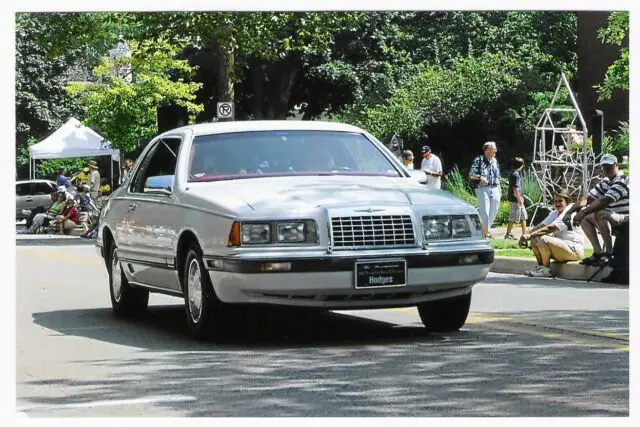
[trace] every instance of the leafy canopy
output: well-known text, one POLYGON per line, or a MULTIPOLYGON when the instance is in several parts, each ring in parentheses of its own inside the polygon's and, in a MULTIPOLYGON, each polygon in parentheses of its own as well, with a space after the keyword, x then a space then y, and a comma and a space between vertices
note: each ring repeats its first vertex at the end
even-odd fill
POLYGON ((184 60, 176 59, 176 55, 181 49, 179 45, 160 39, 152 41, 130 42, 131 57, 123 57, 112 60, 105 57, 93 72, 98 79, 98 83, 71 83, 67 88, 68 93, 75 99, 84 111, 86 118, 85 122, 103 135, 114 146, 126 152, 135 150, 138 141, 151 139, 157 132, 157 107, 173 103, 186 108, 192 119, 204 107, 193 102, 195 94, 202 84, 187 80, 193 75, 194 69, 184 60), (133 81, 129 84, 124 78, 116 73, 129 65, 133 81))

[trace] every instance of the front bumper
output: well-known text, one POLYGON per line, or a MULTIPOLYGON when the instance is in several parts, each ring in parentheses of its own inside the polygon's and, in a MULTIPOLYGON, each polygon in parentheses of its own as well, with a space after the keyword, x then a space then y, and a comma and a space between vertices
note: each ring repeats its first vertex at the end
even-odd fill
POLYGON ((312 257, 293 256, 263 257, 205 257, 204 261, 217 295, 225 303, 258 303, 340 309, 409 306, 428 301, 452 297, 468 293, 473 285, 485 279, 494 260, 494 252, 490 249, 467 251, 451 251, 438 253, 412 252, 387 254, 389 258, 407 260, 406 285, 397 287, 355 288, 354 262, 385 258, 379 254, 336 254, 312 257), (290 270, 286 272, 264 272, 264 266, 270 263, 290 263, 290 270), (461 265, 460 257, 477 254, 476 263, 469 265, 461 265))

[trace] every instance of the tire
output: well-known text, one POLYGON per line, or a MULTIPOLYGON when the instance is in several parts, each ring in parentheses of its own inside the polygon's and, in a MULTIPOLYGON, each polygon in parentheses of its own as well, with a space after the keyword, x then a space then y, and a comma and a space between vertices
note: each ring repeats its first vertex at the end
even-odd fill
POLYGON ((426 302, 418 305, 417 309, 423 324, 428 331, 433 332, 451 332, 459 330, 465 323, 469 312, 471 300, 471 291, 467 294, 462 296, 442 300, 426 302))
POLYGON ((214 326, 216 318, 220 311, 222 305, 215 293, 208 274, 205 268, 202 256, 201 250, 197 244, 191 244, 184 259, 183 278, 183 282, 185 302, 185 312, 189 333, 194 339, 201 340, 211 335, 214 331, 214 326))
POLYGON ((117 252, 117 248, 114 243, 111 248, 111 252, 108 261, 109 285, 112 307, 113 311, 117 316, 125 318, 139 317, 145 314, 148 306, 149 292, 147 289, 132 287, 129 283, 121 267, 117 252))

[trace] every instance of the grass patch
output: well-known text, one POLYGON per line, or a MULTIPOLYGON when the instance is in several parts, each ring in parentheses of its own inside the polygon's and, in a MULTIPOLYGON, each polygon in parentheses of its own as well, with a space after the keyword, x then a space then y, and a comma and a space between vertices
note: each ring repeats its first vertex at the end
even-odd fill
MULTIPOLYGON (((495 238, 490 240, 490 245, 495 251, 495 256, 508 257, 535 258, 532 251, 529 249, 523 249, 518 247, 517 240, 494 239, 495 238)), ((584 253, 584 257, 591 256, 594 250, 587 248, 584 253)))

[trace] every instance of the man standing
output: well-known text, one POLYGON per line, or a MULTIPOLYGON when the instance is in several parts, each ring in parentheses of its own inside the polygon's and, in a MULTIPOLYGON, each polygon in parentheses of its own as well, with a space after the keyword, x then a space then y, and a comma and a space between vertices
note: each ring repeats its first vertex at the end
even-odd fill
POLYGON ((441 187, 442 166, 439 157, 431 153, 431 150, 429 146, 426 145, 422 147, 422 154, 423 158, 420 169, 424 171, 427 176, 427 180, 426 185, 429 188, 440 189, 441 187))
MULTIPOLYGON (((619 171, 616 157, 611 154, 604 154, 600 161, 605 177, 590 192, 586 207, 579 211, 574 218, 574 225, 580 225, 595 251, 591 257, 584 259, 581 263, 587 265, 606 265, 612 257, 613 249, 611 234, 609 227, 628 233, 629 211, 629 178, 619 171), (602 235, 605 249, 603 253, 596 230, 602 235)), ((614 279, 618 282, 628 282, 628 263, 629 255, 628 236, 617 236, 623 238, 619 245, 617 240, 613 266, 614 270, 612 280, 614 279)))
POLYGON ((97 162, 94 160, 92 160, 87 163, 87 167, 91 168, 88 179, 88 184, 90 189, 90 193, 92 200, 96 201, 98 198, 101 178, 98 169, 97 162))

